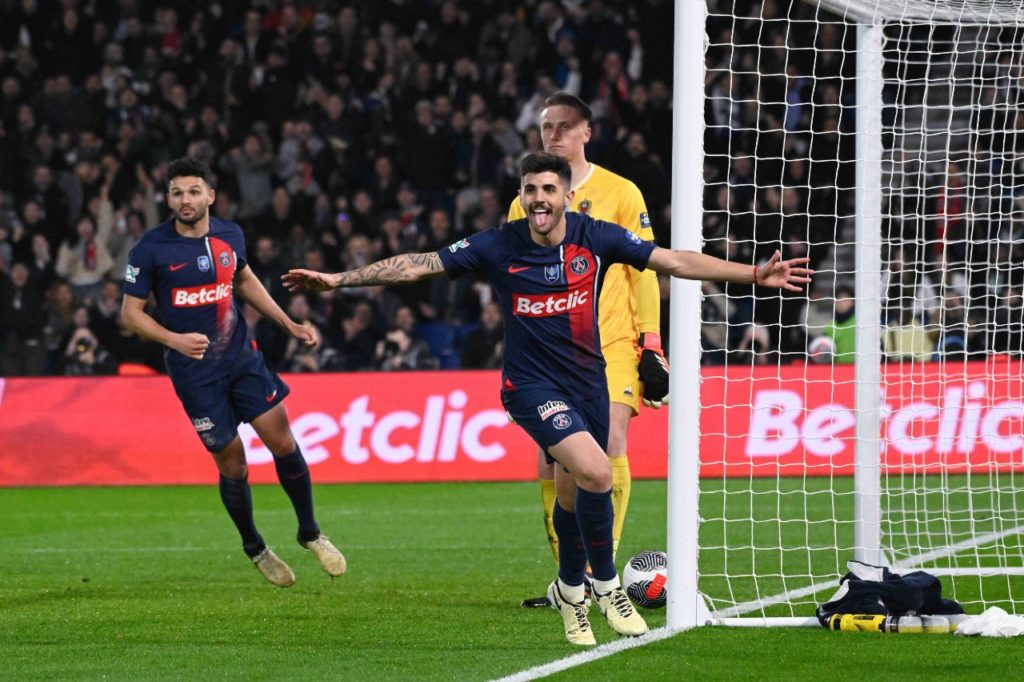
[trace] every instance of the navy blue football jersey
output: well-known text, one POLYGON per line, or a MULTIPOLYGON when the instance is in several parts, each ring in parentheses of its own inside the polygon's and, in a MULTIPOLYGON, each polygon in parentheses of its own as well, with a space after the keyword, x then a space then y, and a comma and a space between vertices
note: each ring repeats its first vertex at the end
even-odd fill
POLYGON ((234 275, 247 265, 243 232, 235 223, 211 217, 209 234, 201 238, 185 237, 177 233, 171 221, 162 224, 147 232, 130 253, 124 284, 125 294, 144 299, 153 291, 157 304, 160 323, 175 333, 203 333, 211 340, 203 359, 197 360, 165 347, 164 355, 170 377, 176 384, 187 385, 205 384, 227 375, 239 363, 249 360, 255 351, 255 343, 233 294, 234 275))
POLYGON ((503 312, 505 333, 504 348, 503 385, 506 389, 536 385, 556 386, 577 397, 589 397, 606 393, 605 363, 601 351, 597 314, 599 293, 607 267, 613 263, 624 263, 640 270, 645 269, 655 246, 622 227, 577 213, 566 212, 566 235, 561 245, 548 247, 538 245, 531 239, 527 219, 520 219, 480 233, 437 251, 449 277, 453 279, 466 272, 475 271, 484 274, 492 286, 503 312))

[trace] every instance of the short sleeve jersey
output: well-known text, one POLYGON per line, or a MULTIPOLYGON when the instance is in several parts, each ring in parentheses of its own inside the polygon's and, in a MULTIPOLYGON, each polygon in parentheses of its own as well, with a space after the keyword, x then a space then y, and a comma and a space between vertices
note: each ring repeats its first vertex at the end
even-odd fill
POLYGON ((540 246, 531 239, 527 219, 517 220, 472 236, 439 250, 438 254, 449 277, 454 278, 471 271, 483 273, 491 284, 503 311, 505 328, 503 382, 505 389, 549 384, 579 397, 591 397, 606 392, 605 368, 598 325, 598 299, 607 268, 611 263, 624 263, 641 270, 645 268, 655 247, 623 227, 566 211, 566 235, 560 246, 540 246))
POLYGON ((243 232, 236 223, 210 217, 210 231, 202 238, 183 237, 175 230, 172 222, 166 222, 147 232, 130 253, 124 283, 125 294, 144 299, 154 292, 161 324, 175 333, 203 333, 211 340, 203 359, 197 361, 169 348, 165 349, 165 360, 170 377, 175 384, 193 386, 204 384, 226 376, 240 363, 250 359, 255 347, 251 332, 243 318, 233 293, 233 280, 236 273, 247 265, 243 232))
MULTIPOLYGON (((570 210, 619 225, 638 235, 645 241, 654 241, 654 235, 642 194, 634 183, 596 164, 591 164, 591 171, 573 187, 574 195, 570 210)), ((638 303, 629 272, 625 265, 613 265, 608 269, 599 304, 601 336, 605 346, 618 341, 634 342, 641 331, 659 331, 661 318, 644 319, 639 316, 645 310, 638 303)), ((508 220, 524 218, 525 214, 517 196, 511 203, 508 214, 508 220)))

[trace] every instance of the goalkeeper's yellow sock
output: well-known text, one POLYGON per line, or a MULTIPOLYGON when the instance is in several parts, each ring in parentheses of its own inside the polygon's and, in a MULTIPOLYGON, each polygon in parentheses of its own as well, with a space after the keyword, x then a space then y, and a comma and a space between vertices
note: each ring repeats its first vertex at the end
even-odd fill
POLYGON ((631 488, 631 476, 629 464, 626 454, 609 458, 612 474, 613 527, 612 531, 613 541, 613 552, 617 554, 627 511, 631 488))
POLYGON ((558 537, 555 531, 553 520, 553 513, 556 497, 555 483, 553 479, 539 479, 542 501, 545 527, 550 547, 552 551, 556 565, 558 564, 558 537))

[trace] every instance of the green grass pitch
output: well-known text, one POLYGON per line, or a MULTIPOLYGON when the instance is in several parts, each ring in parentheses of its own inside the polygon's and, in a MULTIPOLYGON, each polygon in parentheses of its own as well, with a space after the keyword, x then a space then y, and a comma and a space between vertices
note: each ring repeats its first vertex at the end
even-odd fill
MULTIPOLYGON (((519 609, 519 599, 541 594, 555 572, 541 533, 536 484, 318 485, 315 495, 321 524, 348 556, 350 574, 333 582, 294 541, 294 518, 284 493, 273 485, 254 488, 257 521, 266 539, 295 570, 298 582, 286 591, 267 585, 243 555, 214 487, 50 489, 0 489, 0 672, 4 679, 232 679, 487 680, 562 658, 577 651, 563 641, 560 619, 551 609, 519 609)), ((554 679, 622 680, 737 679, 807 679, 850 675, 905 679, 1012 679, 1021 675, 1022 651, 1020 641, 837 633, 813 630, 699 628, 667 640, 624 652, 556 675, 554 679)), ((637 550, 665 547, 665 483, 635 481, 630 515, 618 564, 637 550)), ((600 643, 616 639, 595 610, 595 631, 600 643)), ((645 611, 653 628, 664 624, 664 611, 645 611)))

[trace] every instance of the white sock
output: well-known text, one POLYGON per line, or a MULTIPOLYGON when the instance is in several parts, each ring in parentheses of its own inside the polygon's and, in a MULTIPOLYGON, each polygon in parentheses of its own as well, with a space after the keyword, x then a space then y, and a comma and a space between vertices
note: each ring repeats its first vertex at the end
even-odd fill
POLYGON ((582 584, 575 586, 568 585, 559 578, 558 581, 558 588, 562 598, 571 603, 577 604, 584 601, 585 595, 584 585, 582 584))
POLYGON ((594 590, 599 594, 604 595, 615 589, 619 588, 621 583, 617 574, 612 579, 603 581, 594 579, 593 582, 594 590))

